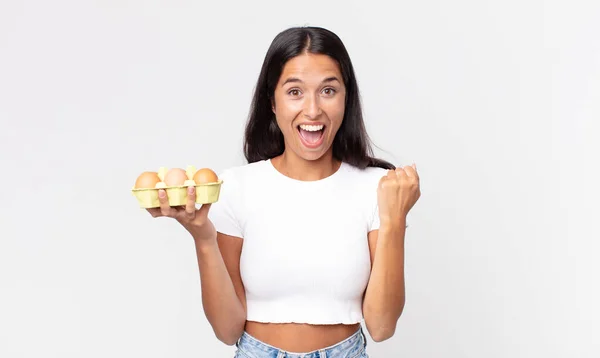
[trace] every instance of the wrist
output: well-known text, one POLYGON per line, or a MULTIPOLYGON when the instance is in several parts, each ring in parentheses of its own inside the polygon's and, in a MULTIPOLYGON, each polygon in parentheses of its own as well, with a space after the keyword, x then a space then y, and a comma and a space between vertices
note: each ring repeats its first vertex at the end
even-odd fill
POLYGON ((385 228, 395 229, 399 228, 403 229, 409 226, 405 223, 407 222, 406 215, 401 215, 397 217, 384 216, 380 216, 380 227, 385 228))
POLYGON ((379 229, 378 239, 377 243, 378 247, 400 247, 397 245, 403 246, 405 241, 406 229, 405 220, 395 220, 381 223, 379 229))
POLYGON ((206 248, 209 249, 218 245, 217 240, 215 235, 211 237, 207 237, 204 235, 194 234, 196 233, 191 232, 192 237, 197 248, 202 249, 206 248))
POLYGON ((216 240, 213 242, 206 240, 201 241, 197 240, 195 240, 195 246, 197 255, 199 259, 202 259, 208 256, 212 256, 214 252, 219 252, 218 244, 217 244, 216 240))

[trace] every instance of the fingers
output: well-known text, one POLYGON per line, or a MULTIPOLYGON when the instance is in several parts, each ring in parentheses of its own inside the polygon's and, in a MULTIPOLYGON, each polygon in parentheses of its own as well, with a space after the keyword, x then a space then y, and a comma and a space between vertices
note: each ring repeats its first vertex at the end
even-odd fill
POLYGON ((195 215, 195 190, 191 194, 188 190, 188 202, 182 206, 172 207, 169 202, 166 191, 163 189, 159 189, 158 193, 159 207, 157 208, 147 208, 146 210, 150 213, 152 217, 170 217, 179 220, 190 217, 193 219, 195 215))
POLYGON ((406 183, 406 184, 416 188, 417 197, 420 197, 420 179, 416 169, 416 164, 414 163, 410 166, 406 166, 398 168, 395 170, 398 179, 402 182, 406 183))
POLYGON ((398 176, 402 176, 405 175, 408 177, 419 179, 419 176, 416 170, 416 164, 413 163, 411 166, 405 166, 397 168, 396 169, 395 171, 398 176))
POLYGON ((189 186, 187 190, 188 198, 187 197, 187 202, 185 206, 185 214, 187 218, 192 219, 195 217, 196 212, 196 208, 195 203, 196 205, 196 196, 195 187, 193 186, 189 186))
POLYGON ((174 217, 175 214, 174 209, 169 204, 166 192, 164 189, 159 189, 158 195, 159 199, 160 207, 160 213, 164 216, 174 217))
POLYGON ((203 204, 198 211, 197 215, 198 215, 203 218, 206 218, 208 215, 209 210, 210 210, 211 205, 210 203, 208 204, 203 204))

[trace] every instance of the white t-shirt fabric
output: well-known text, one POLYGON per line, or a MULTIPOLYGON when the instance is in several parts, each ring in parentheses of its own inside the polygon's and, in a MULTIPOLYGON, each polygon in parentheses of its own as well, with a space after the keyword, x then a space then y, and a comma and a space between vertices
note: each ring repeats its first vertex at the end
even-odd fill
POLYGON ((220 233, 241 238, 243 243, 240 261, 240 273, 246 291, 247 319, 251 321, 276 323, 349 324, 362 322, 362 299, 369 279, 371 266, 367 234, 379 228, 379 214, 377 204, 377 189, 380 178, 388 173, 386 169, 372 167, 360 169, 344 162, 332 176, 317 181, 302 181, 290 178, 279 172, 268 159, 224 170, 219 176, 223 181, 218 201, 210 207, 209 218, 220 233))

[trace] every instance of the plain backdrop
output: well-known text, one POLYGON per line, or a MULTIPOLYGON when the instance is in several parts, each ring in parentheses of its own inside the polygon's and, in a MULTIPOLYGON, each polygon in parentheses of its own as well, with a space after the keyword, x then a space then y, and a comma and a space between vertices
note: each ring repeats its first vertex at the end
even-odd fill
POLYGON ((0 358, 232 357, 234 348, 217 341, 203 313, 198 268, 192 238, 170 219, 153 219, 139 207, 130 190, 140 171, 191 165, 221 170, 244 163, 241 140, 254 86, 267 48, 277 33, 293 25, 321 25, 339 34, 353 60, 362 95, 367 127, 380 156, 399 165, 418 164, 423 195, 410 214, 406 243, 406 306, 394 337, 381 343, 368 342, 370 357, 547 357, 600 357, 599 229, 598 142, 600 111, 600 4, 595 1, 474 0, 401 2, 347 1, 89 1, 0 1, 0 358))

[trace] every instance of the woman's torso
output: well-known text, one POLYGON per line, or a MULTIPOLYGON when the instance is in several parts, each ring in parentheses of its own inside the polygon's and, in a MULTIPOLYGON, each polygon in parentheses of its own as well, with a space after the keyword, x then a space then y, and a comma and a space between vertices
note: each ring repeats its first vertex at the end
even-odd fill
POLYGON ((245 291, 248 313, 245 329, 248 334, 265 343, 291 352, 306 352, 331 346, 353 335, 360 328, 362 297, 370 272, 370 259, 367 232, 376 225, 376 188, 383 171, 375 168, 362 172, 344 165, 338 173, 322 181, 303 183, 281 176, 268 161, 240 168, 223 180, 226 186, 229 182, 230 193, 223 192, 226 202, 215 205, 230 205, 227 221, 220 217, 226 210, 218 208, 220 214, 213 214, 217 230, 224 229, 228 222, 233 222, 230 235, 242 237, 243 243, 239 266, 245 291))

